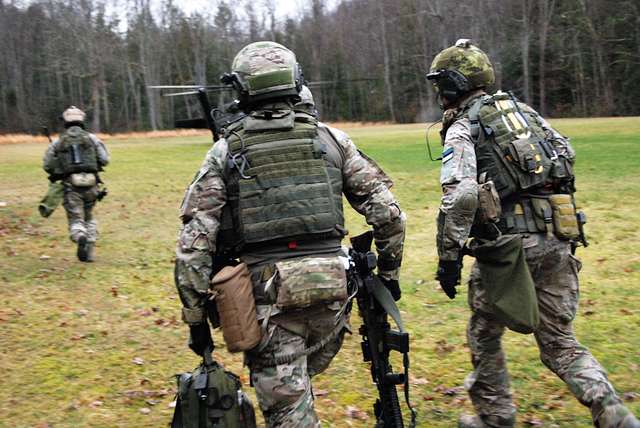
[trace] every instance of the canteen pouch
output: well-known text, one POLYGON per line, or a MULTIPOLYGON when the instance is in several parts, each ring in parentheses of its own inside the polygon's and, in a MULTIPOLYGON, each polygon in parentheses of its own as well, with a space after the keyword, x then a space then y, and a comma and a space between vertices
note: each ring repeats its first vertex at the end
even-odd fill
POLYGON ((275 264, 278 284, 279 283, 276 302, 276 306, 283 310, 306 308, 318 304, 327 303, 346 300, 348 296, 346 274, 344 265, 338 257, 307 257, 282 261, 275 264))
POLYGON ((535 286, 526 261, 522 241, 522 235, 503 235, 492 241, 472 241, 471 248, 477 261, 480 272, 482 287, 486 290, 488 302, 494 317, 503 323, 510 329, 517 332, 527 334, 535 331, 539 323, 539 312, 535 286))
POLYGON ((176 403, 171 428, 213 428, 217 427, 232 428, 257 428, 253 405, 248 397, 242 390, 242 385, 238 377, 225 369, 212 359, 210 351, 206 351, 203 363, 192 372, 176 375, 178 389, 176 397, 176 403))
POLYGON ((478 185, 478 199, 477 222, 480 224, 496 223, 500 219, 502 212, 500 199, 493 181, 489 181, 478 185))
POLYGON ((43 197, 38 206, 38 210, 41 216, 46 218, 50 216, 60 204, 64 197, 64 186, 62 182, 54 182, 49 184, 48 190, 45 196, 43 197))
POLYGON ((573 240, 579 238, 579 229, 577 220, 575 207, 571 195, 567 194, 555 194, 550 196, 549 200, 553 213, 553 222, 556 236, 561 239, 568 240, 573 240))
POLYGON ((229 352, 237 352, 248 351, 257 345, 261 339, 261 330, 258 323, 250 273, 245 263, 241 263, 236 266, 225 266, 211 279, 211 284, 223 334, 229 352))
POLYGON ((96 178, 95 174, 91 173, 86 173, 83 172, 79 173, 74 173, 70 175, 70 181, 73 186, 78 187, 91 187, 96 185, 96 178))

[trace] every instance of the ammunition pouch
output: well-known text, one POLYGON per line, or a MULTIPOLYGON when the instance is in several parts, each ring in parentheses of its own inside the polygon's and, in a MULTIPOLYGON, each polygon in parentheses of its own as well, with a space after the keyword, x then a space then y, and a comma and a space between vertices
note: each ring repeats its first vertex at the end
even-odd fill
POLYGON ((74 173, 69 176, 69 181, 74 187, 78 187, 82 188, 95 186, 97 183, 96 175, 93 173, 81 172, 79 173, 74 173))
POLYGON ((258 323, 252 283, 250 273, 245 263, 241 263, 236 266, 225 266, 211 279, 211 287, 216 305, 220 323, 227 348, 230 352, 240 352, 250 350, 260 342, 262 334, 258 323))
POLYGON ((304 259, 294 259, 281 261, 275 264, 276 272, 274 280, 277 284, 277 293, 276 306, 282 310, 290 310, 306 308, 311 306, 346 300, 348 296, 346 274, 344 265, 338 257, 311 257, 304 259))
POLYGON ((561 239, 570 240, 575 240, 580 236, 575 206, 572 199, 572 196, 567 194, 555 194, 550 197, 549 200, 553 213, 554 230, 557 237, 561 239))
POLYGON ((176 375, 178 388, 175 411, 171 424, 171 428, 212 428, 216 427, 233 428, 256 428, 256 424, 254 408, 250 400, 241 388, 241 383, 238 377, 232 373, 224 370, 219 364, 212 359, 211 350, 206 350, 202 364, 192 372, 176 375))

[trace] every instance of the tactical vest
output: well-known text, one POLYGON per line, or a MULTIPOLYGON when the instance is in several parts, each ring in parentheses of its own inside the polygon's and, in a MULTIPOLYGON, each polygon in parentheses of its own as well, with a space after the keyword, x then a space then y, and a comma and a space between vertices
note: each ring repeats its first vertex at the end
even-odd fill
POLYGON ((499 92, 493 95, 485 95, 472 101, 462 116, 469 117, 472 137, 475 144, 477 163, 478 183, 493 181, 502 205, 502 217, 498 225, 503 233, 539 232, 550 231, 552 221, 552 208, 548 201, 551 195, 558 193, 573 193, 573 173, 570 161, 558 155, 552 143, 548 138, 537 113, 525 104, 517 102, 510 94, 499 92))
POLYGON ((342 174, 340 169, 330 165, 325 156, 325 150, 318 135, 317 120, 310 115, 288 109, 254 111, 242 121, 227 129, 225 138, 228 144, 228 153, 226 169, 227 201, 222 217, 220 236, 222 245, 226 251, 237 255, 244 249, 253 249, 276 244, 340 238, 344 237, 344 223, 342 201, 342 174))
POLYGON ((65 176, 76 173, 93 173, 98 172, 98 160, 95 146, 88 133, 79 126, 72 126, 65 131, 60 137, 59 145, 56 151, 56 153, 61 170, 65 176))

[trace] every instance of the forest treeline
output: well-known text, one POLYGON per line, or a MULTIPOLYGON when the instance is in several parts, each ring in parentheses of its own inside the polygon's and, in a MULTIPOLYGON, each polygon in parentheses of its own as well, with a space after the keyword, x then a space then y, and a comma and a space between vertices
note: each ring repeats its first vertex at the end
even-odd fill
MULTIPOLYGON (((408 122, 433 119, 439 115, 434 93, 423 76, 435 54, 462 37, 470 38, 489 54, 497 71, 497 85, 514 93, 548 116, 640 115, 640 0, 340 0, 329 9, 322 0, 309 0, 296 18, 278 18, 272 2, 261 0, 211 1, 211 8, 187 15, 170 0, 151 6, 150 0, 132 0, 126 3, 126 25, 99 0, 35 0, 26 5, 0 0, 0 132, 34 132, 40 124, 55 126, 61 111, 71 103, 87 111, 92 130, 105 132, 170 128, 175 118, 197 117, 200 113, 193 98, 166 98, 146 85, 163 84, 217 84, 219 75, 228 70, 235 52, 248 42, 269 39, 282 43, 295 52, 309 82, 328 82, 313 91, 323 120, 391 121, 408 122)), ((213 95, 213 102, 227 101, 232 94, 213 95)))

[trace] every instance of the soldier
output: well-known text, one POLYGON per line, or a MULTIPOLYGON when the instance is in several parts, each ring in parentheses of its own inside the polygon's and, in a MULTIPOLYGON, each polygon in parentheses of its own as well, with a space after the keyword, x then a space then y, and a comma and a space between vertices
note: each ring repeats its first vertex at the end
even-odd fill
POLYGON ((294 54, 283 46, 272 42, 257 42, 244 47, 234 59, 228 81, 232 81, 247 117, 226 129, 225 138, 215 143, 187 192, 181 210, 183 225, 177 246, 176 283, 183 306, 183 319, 190 327, 190 349, 201 355, 212 343, 205 306, 216 256, 237 258, 248 266, 262 335, 259 344, 245 354, 260 406, 268 427, 320 427, 315 410, 310 378, 326 369, 341 346, 348 320, 344 310, 346 299, 345 261, 340 242, 345 235, 342 194, 373 228, 378 254, 378 275, 396 298, 400 297, 398 278, 403 248, 405 218, 390 190, 392 183, 378 166, 361 152, 345 133, 318 122, 309 108, 310 97, 299 104, 303 78, 294 54), (286 291, 294 292, 304 289, 304 304, 283 305, 286 291))
POLYGON ((427 79, 433 81, 444 111, 442 135, 444 148, 440 181, 444 193, 439 211, 437 240, 439 259, 437 278, 446 294, 453 299, 460 279, 465 242, 472 236, 471 247, 476 257, 469 284, 469 304, 472 311, 467 333, 474 371, 467 376, 465 383, 477 415, 462 415, 458 427, 515 427, 516 411, 509 388, 509 380, 501 340, 506 325, 517 331, 534 332, 542 362, 562 379, 580 402, 590 408, 594 425, 601 428, 639 428, 640 423, 623 405, 601 366, 585 347, 576 340, 572 328, 578 302, 578 272, 582 264, 572 253, 572 245, 582 233, 575 213, 573 165, 575 153, 568 140, 557 132, 533 109, 502 92, 487 96, 485 89, 494 83, 494 71, 487 55, 467 40, 463 39, 434 57, 427 79), (495 290, 515 290, 521 293, 501 302, 495 290), (500 265, 509 265, 505 277, 500 265))
POLYGON ((43 168, 49 175, 49 181, 54 182, 61 179, 64 187, 64 196, 63 203, 68 219, 70 239, 77 244, 77 258, 83 262, 93 262, 95 257, 95 245, 97 238, 97 225, 92 213, 96 201, 106 194, 106 190, 100 190, 98 172, 109 163, 109 154, 104 144, 94 135, 85 130, 84 122, 86 114, 75 106, 71 106, 62 113, 65 130, 58 139, 52 142, 48 147, 43 159, 43 168))

